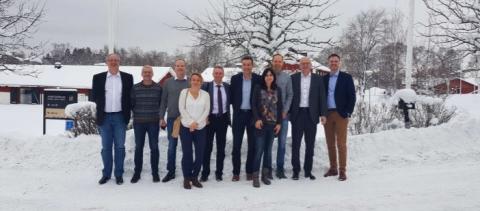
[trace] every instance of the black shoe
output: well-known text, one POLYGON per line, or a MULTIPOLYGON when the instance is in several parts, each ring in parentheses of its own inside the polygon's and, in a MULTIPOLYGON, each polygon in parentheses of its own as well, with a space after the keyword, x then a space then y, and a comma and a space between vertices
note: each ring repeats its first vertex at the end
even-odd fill
POLYGON ((222 175, 216 175, 216 181, 223 181, 222 175))
POLYGON ((153 180, 154 183, 160 182, 160 178, 158 174, 154 174, 153 176, 152 174, 153 180))
POLYGON ((116 177, 116 184, 118 185, 122 185, 124 181, 123 182, 123 177, 119 176, 121 177, 116 177))
POLYGON ((305 174, 305 177, 310 179, 311 180, 315 180, 316 178, 313 174, 309 173, 310 174, 305 174))
POLYGON ((282 179, 286 179, 287 178, 283 170, 277 170, 276 175, 277 178, 282 179))
POLYGON ((134 174, 131 180, 131 183, 137 183, 140 179, 140 174, 138 173, 134 173, 134 174))
POLYGON ((204 182, 208 181, 208 176, 206 176, 202 175, 200 179, 201 182, 204 182))
POLYGON ((294 172, 292 178, 294 180, 299 180, 299 173, 298 172, 294 172))
POLYGON ((267 173, 267 175, 266 175, 269 180, 273 180, 273 175, 272 171, 273 173, 272 169, 269 169, 267 173))
POLYGON ((269 174, 268 176, 270 170, 268 169, 264 169, 262 170, 261 181, 266 185, 270 185, 271 183, 269 178, 269 174))
POLYGON ((103 176, 98 182, 101 186, 102 185, 106 183, 111 179, 108 177, 103 176))
POLYGON ((174 179, 175 178, 175 174, 173 173, 168 173, 162 180, 163 183, 169 182, 169 181, 174 179))

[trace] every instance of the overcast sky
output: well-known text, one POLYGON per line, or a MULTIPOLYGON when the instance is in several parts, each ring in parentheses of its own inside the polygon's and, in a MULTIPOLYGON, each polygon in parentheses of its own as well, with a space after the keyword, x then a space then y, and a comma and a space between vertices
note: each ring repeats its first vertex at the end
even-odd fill
MULTIPOLYGON (((210 9, 210 3, 219 0, 119 0, 119 12, 117 45, 121 47, 140 47, 144 50, 153 50, 173 52, 177 49, 183 50, 194 41, 192 34, 175 30, 170 26, 186 24, 185 20, 177 13, 181 11, 194 16, 200 17, 210 9)), ((100 48, 107 43, 107 0, 46 0, 45 16, 34 37, 34 41, 54 43, 69 43, 75 47, 87 47, 100 48)), ((338 37, 348 21, 361 11, 371 8, 384 8, 390 10, 398 7, 406 16, 408 12, 408 0, 340 0, 329 10, 341 16, 336 21, 340 24, 333 29, 321 31, 317 38, 338 37)), ((427 16, 425 9, 421 1, 416 0, 416 15, 417 21, 424 21, 427 16)))

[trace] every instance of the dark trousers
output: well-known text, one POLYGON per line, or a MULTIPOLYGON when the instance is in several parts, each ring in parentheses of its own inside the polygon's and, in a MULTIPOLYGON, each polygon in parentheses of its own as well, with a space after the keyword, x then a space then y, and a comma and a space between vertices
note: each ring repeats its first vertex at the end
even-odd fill
POLYGON ((182 169, 184 178, 188 179, 197 178, 199 174, 202 164, 205 149, 206 137, 206 127, 200 130, 196 130, 190 133, 190 129, 185 127, 182 124, 180 131, 180 136, 181 144, 183 155, 181 163, 182 163, 182 169), (195 150, 195 152, 192 151, 195 150))
POLYGON ((210 161, 213 148, 214 138, 216 139, 216 147, 217 151, 216 158, 216 169, 215 174, 218 176, 222 176, 223 172, 225 153, 226 139, 226 135, 228 126, 228 122, 229 114, 224 114, 219 116, 215 115, 210 115, 209 120, 209 124, 207 127, 207 135, 205 152, 204 156, 203 165, 202 176, 208 177, 210 173, 210 161))
POLYGON ((114 177, 121 177, 124 172, 125 146, 126 125, 122 112, 117 112, 115 113, 106 113, 104 121, 101 126, 99 124, 99 129, 102 141, 102 147, 101 154, 104 167, 102 172, 104 177, 110 178, 112 173, 113 164, 114 162, 115 168, 114 177), (114 157, 113 154, 112 147, 114 150, 114 157))
POLYGON ((174 118, 167 118, 167 137, 168 141, 167 162, 167 169, 169 174, 175 174, 176 164, 176 152, 177 150, 178 138, 173 138, 172 135, 173 127, 176 117, 174 118))
POLYGON ((305 149, 305 153, 304 168, 305 174, 310 174, 312 170, 314 153, 315 141, 317 126, 311 119, 308 109, 301 108, 297 116, 292 118, 292 164, 294 173, 299 173, 301 168, 300 159, 300 152, 301 142, 304 135, 305 137, 305 142, 306 146, 305 149))
POLYGON ((133 125, 135 137, 135 153, 134 158, 135 168, 134 170, 136 174, 140 174, 142 170, 143 164, 143 151, 145 143, 145 137, 147 133, 148 135, 150 151, 150 159, 152 175, 158 175, 159 155, 158 139, 159 135, 159 125, 158 120, 157 122, 147 123, 134 123, 133 125))
POLYGON ((246 165, 246 173, 251 175, 254 171, 253 167, 255 154, 255 148, 254 127, 252 121, 252 114, 251 110, 245 111, 247 110, 242 110, 237 112, 234 116, 232 124, 233 140, 232 160, 233 166, 233 175, 240 175, 241 163, 241 150, 245 128, 247 131, 247 141, 248 147, 246 165))
POLYGON ((274 130, 275 125, 271 124, 264 124, 263 128, 259 130, 257 128, 256 131, 256 147, 254 167, 254 172, 259 172, 261 164, 262 158, 263 156, 263 169, 269 169, 269 171, 272 167, 272 145, 274 138, 275 135, 274 130))

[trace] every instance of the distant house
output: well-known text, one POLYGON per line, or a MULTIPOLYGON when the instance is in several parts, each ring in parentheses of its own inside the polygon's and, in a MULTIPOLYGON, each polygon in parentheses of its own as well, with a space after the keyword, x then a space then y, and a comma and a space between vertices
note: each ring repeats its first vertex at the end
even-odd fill
POLYGON ((474 81, 476 80, 471 78, 469 79, 464 79, 456 78, 450 80, 446 82, 441 83, 434 86, 434 92, 437 94, 466 94, 478 92, 478 84, 474 81))
MULTIPOLYGON (((288 51, 284 56, 284 70, 286 70, 292 73, 296 72, 300 70, 299 64, 299 60, 303 57, 304 57, 304 54, 295 53, 295 52, 288 51)), ((330 69, 327 67, 312 59, 312 67, 315 73, 329 73, 330 69)))
MULTIPOLYGON (((20 73, 14 73, 6 71, 0 72, 0 104, 43 104, 43 89, 76 89, 78 92, 78 101, 87 101, 91 88, 93 75, 107 70, 107 66, 83 66, 63 65, 61 69, 57 69, 52 65, 29 65, 20 67, 23 68, 20 73), (21 72, 33 72, 37 72, 36 76, 23 75, 21 72)), ((154 80, 159 82, 170 75, 175 75, 171 67, 153 67, 154 73, 154 80)), ((134 78, 134 83, 138 83, 142 80, 141 75, 142 66, 122 66, 119 70, 132 74, 134 78)))

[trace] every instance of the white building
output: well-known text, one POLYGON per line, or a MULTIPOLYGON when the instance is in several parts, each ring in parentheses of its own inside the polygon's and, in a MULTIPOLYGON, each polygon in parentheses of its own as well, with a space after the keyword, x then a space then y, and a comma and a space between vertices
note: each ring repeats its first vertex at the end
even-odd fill
MULTIPOLYGON (((77 89, 78 93, 78 101, 87 101, 92 84, 92 79, 93 75, 107 70, 107 66, 81 66, 65 65, 60 69, 54 68, 54 65, 29 65, 25 66, 21 66, 21 70, 15 73, 8 71, 0 72, 0 104, 39 104, 43 103, 43 90, 55 88, 62 89, 77 89), (35 76, 26 75, 21 73, 31 73, 36 72, 35 76)), ((120 71, 126 72, 132 74, 134 78, 134 83, 138 83, 142 80, 141 75, 142 66, 121 66, 120 71)), ((158 82, 169 75, 174 73, 172 67, 153 67, 154 73, 154 80, 158 82)))

